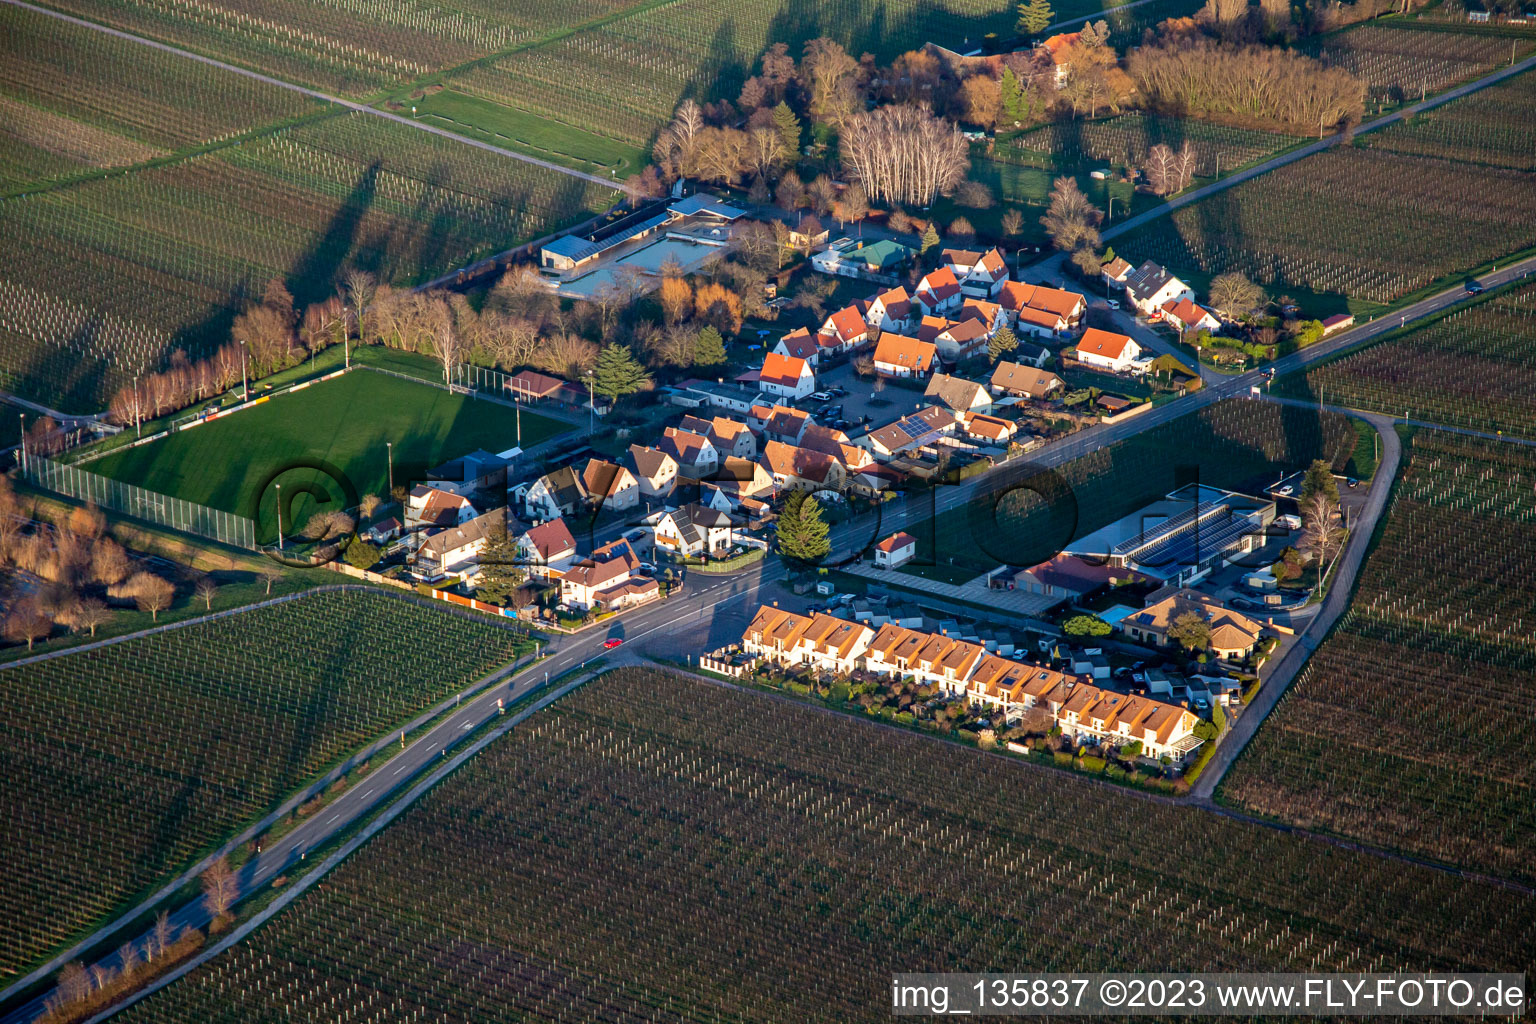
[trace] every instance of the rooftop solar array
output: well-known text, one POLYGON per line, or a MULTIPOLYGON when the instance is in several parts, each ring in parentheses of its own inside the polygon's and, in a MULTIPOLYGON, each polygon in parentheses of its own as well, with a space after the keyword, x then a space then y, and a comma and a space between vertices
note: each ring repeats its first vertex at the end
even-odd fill
POLYGON ((1114 545, 1111 555, 1129 557, 1140 549, 1157 543, 1170 535, 1206 519, 1226 508, 1225 504, 1214 502, 1202 501, 1191 507, 1180 512, 1150 529, 1144 529, 1139 535, 1114 545))
POLYGON ((1219 553, 1237 540, 1255 529, 1253 522, 1245 516, 1230 515, 1215 521, 1202 521, 1171 535, 1166 535, 1137 553, 1134 558, 1136 564, 1151 568, 1164 569, 1177 566, 1198 566, 1208 556, 1219 553))

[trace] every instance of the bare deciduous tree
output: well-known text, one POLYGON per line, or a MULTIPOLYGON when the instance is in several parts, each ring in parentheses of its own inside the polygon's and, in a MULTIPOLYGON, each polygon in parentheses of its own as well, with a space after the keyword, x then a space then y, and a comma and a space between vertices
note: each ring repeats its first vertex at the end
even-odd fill
POLYGON ((152 612, 152 621, 157 621, 159 611, 169 608, 174 597, 174 586, 168 581, 151 573, 141 571, 130 578, 123 586, 126 596, 131 596, 139 610, 152 612))
POLYGON ((86 597, 80 601, 67 625, 74 630, 86 629, 94 639, 97 628, 109 622, 113 614, 106 603, 95 597, 86 597))
POLYGON ((211 602, 218 591, 218 585, 211 576, 205 575, 199 578, 195 586, 195 593, 197 597, 205 601, 205 611, 211 611, 211 602))
POLYGON ((4 636, 14 642, 25 642, 30 652, 36 640, 47 638, 52 629, 53 623, 49 616, 42 612, 33 597, 24 597, 15 603, 5 617, 3 625, 4 636))
POLYGON ((238 894, 238 887, 235 874, 225 857, 221 856, 210 865, 201 876, 204 906, 211 918, 216 921, 224 917, 232 906, 238 894))
POLYGON ((914 106, 893 105, 855 114, 848 119, 838 140, 844 168, 863 186, 869 196, 882 201, 929 205, 937 195, 952 193, 969 169, 969 146, 954 124, 914 106))

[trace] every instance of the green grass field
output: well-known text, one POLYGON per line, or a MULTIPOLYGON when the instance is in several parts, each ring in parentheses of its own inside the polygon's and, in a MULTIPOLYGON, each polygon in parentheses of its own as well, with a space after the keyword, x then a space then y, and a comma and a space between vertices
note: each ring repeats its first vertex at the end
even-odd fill
POLYGON ((446 90, 417 100, 401 99, 416 109, 418 119, 475 139, 522 151, 578 169, 603 174, 611 172, 621 179, 639 172, 648 160, 643 150, 609 138, 453 90, 446 90))
MULTIPOLYGON (((389 484, 388 442, 392 442, 396 485, 421 478, 428 467, 478 448, 499 452, 518 444, 517 414, 509 406, 449 394, 442 389, 360 369, 345 376, 295 393, 277 396, 262 405, 131 450, 114 453, 88 465, 90 471, 200 504, 258 519, 263 540, 275 539, 278 483, 289 493, 284 500, 285 531, 306 519, 317 503, 338 502, 349 504, 365 493, 386 494, 389 484), (320 489, 309 498, 297 497, 311 488, 320 489)), ((521 442, 526 447, 568 429, 565 423, 525 411, 521 415, 521 442)))

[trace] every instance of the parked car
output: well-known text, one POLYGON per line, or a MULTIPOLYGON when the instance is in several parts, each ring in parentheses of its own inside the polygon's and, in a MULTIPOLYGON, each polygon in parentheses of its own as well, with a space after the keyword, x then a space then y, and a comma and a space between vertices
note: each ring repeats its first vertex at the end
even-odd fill
POLYGON ((1118 310, 1122 307, 1120 301, 1116 299, 1106 299, 1106 305, 1111 309, 1118 310))
POLYGON ((646 575, 653 575, 656 571, 654 564, 646 562, 641 562, 637 567, 639 572, 646 575))
POLYGON ((827 390, 831 395, 841 398, 847 397, 849 393, 848 389, 841 386, 835 386, 827 390))
POLYGON ((818 391, 809 396, 811 400, 819 402, 825 402, 830 400, 833 396, 830 392, 824 391, 818 391))
POLYGON ((610 650, 618 647, 622 645, 623 641, 621 638, 613 637, 615 638, 610 638, 604 642, 603 647, 610 650))

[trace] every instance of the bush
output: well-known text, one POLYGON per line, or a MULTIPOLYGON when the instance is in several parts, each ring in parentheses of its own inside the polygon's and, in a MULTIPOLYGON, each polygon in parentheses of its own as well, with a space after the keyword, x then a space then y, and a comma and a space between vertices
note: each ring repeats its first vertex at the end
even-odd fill
POLYGON ((1064 766, 1069 766, 1073 763, 1073 758, 1071 754, 1066 752, 1056 752, 1054 755, 1054 760, 1056 764, 1064 766))
POLYGON ((1106 767, 1106 761, 1102 758, 1089 755, 1085 755, 1079 759, 1081 768, 1093 773, 1098 773, 1103 772, 1106 767))
POLYGON ((1075 616, 1067 620, 1062 626, 1064 633, 1070 636, 1105 636, 1110 634, 1111 626, 1098 616, 1085 614, 1075 616))
POLYGON ((1141 741, 1133 741, 1124 745, 1119 748, 1119 755, 1123 758, 1129 759, 1137 757, 1142 753, 1143 745, 1141 741))
POLYGON ((378 562, 381 556, 378 548, 357 536, 353 536, 345 551, 345 559, 351 565, 361 570, 368 570, 378 562))
POLYGON ((1215 724, 1209 721, 1201 721, 1196 724, 1192 731, 1194 736, 1203 740, 1209 744, 1214 742, 1219 735, 1219 730, 1215 724))
POLYGON ((851 687, 845 682, 837 682, 832 685, 829 695, 831 699, 838 701, 847 701, 851 693, 851 687))

